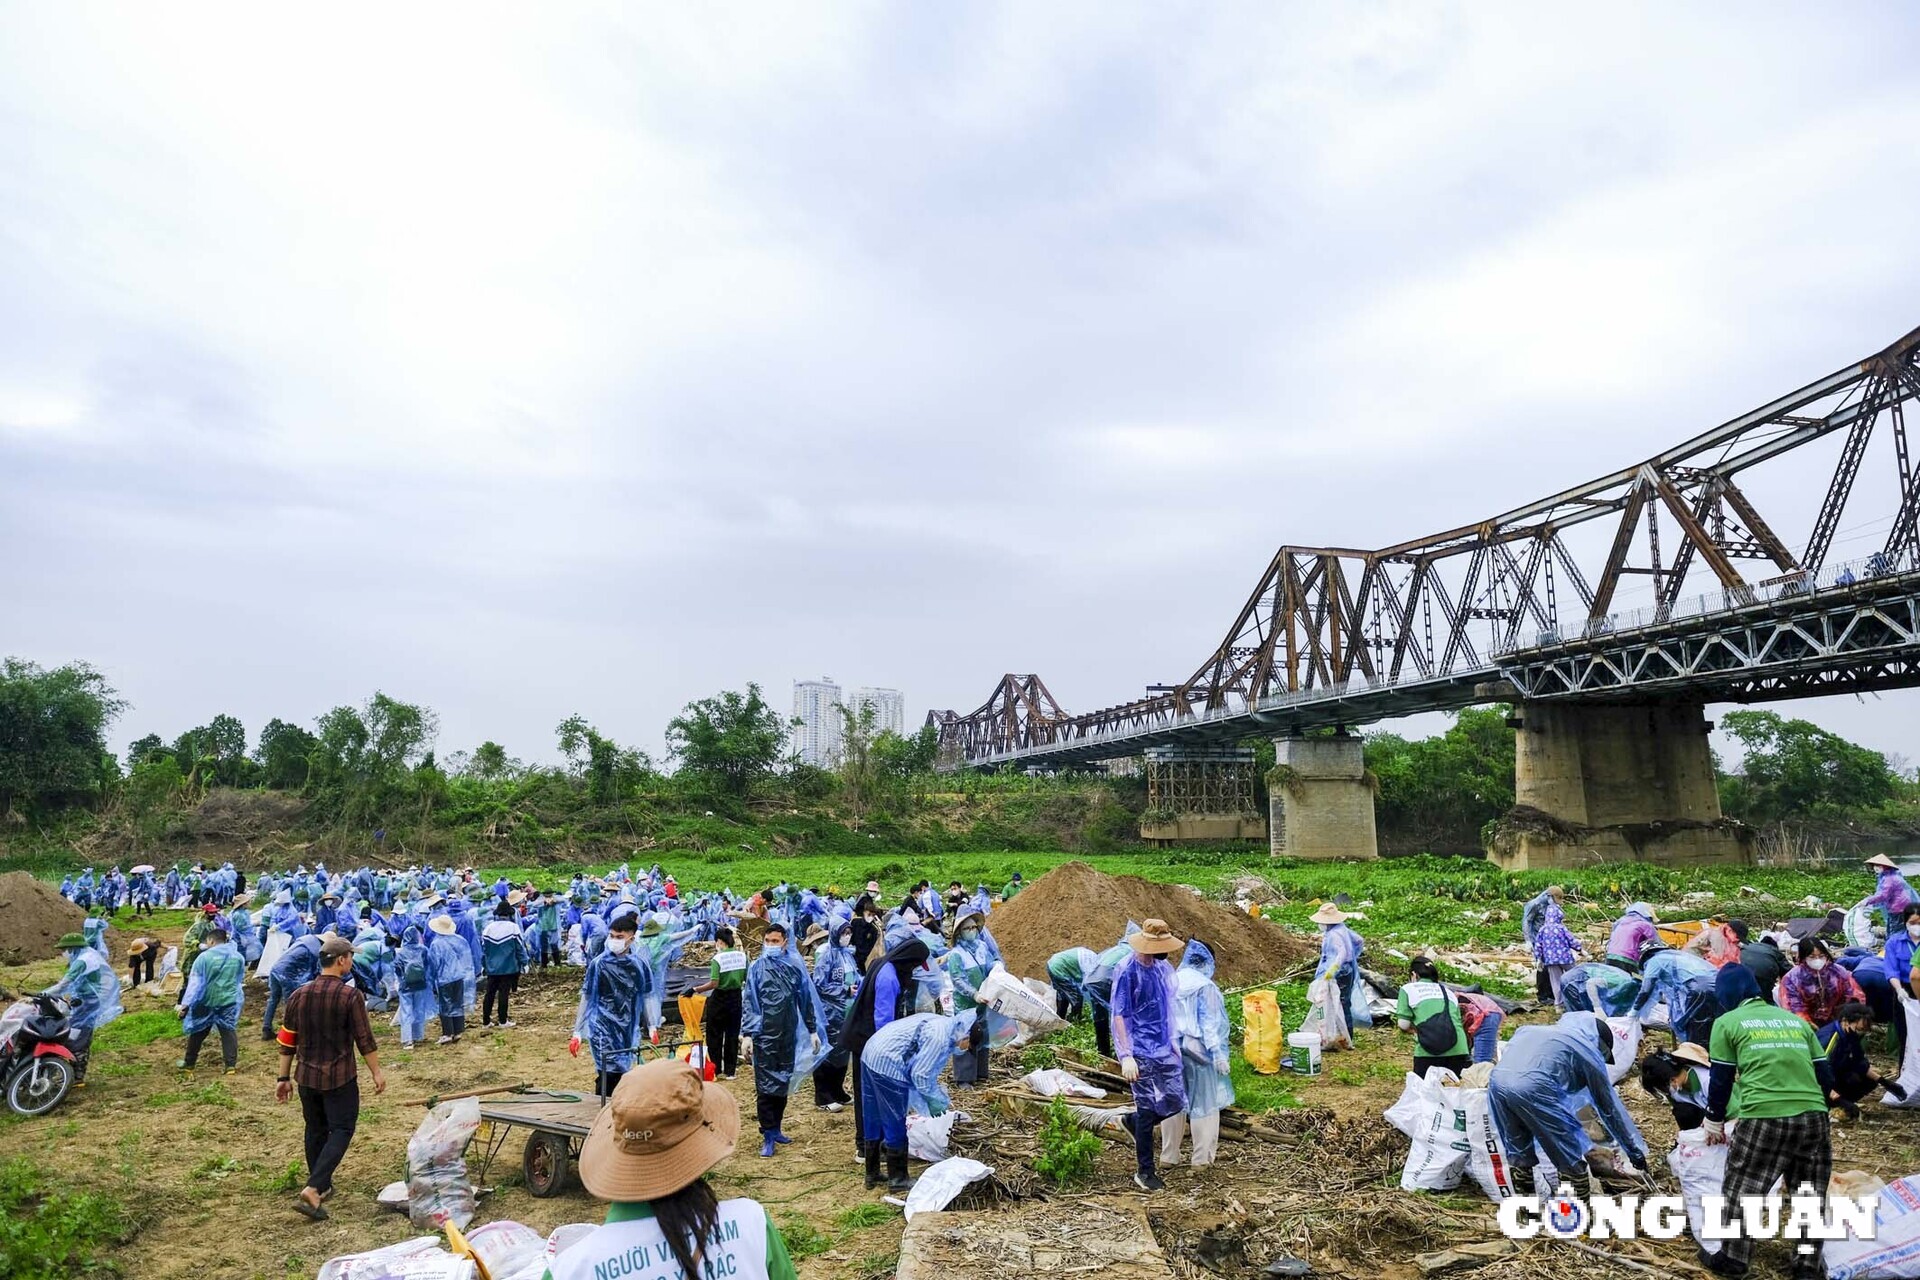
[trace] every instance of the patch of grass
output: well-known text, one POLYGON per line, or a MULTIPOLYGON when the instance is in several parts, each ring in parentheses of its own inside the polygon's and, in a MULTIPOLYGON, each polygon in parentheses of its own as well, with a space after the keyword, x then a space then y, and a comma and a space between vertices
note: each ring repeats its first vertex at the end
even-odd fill
POLYGON ((302 1160, 295 1158, 288 1161, 285 1167, 276 1173, 263 1174, 255 1179, 255 1185, 264 1191, 280 1193, 294 1191, 304 1186, 306 1179, 306 1170, 302 1160))
POLYGON ((880 1225, 894 1220, 899 1216, 897 1211, 891 1206, 876 1202, 858 1204, 839 1215, 835 1221, 836 1229, 843 1232, 852 1232, 880 1225))
POLYGON ((206 1159, 192 1169, 190 1176, 196 1179, 208 1178, 223 1180, 240 1170, 241 1166, 239 1161, 230 1157, 219 1156, 206 1159))
POLYGON ((184 1102, 200 1105, 232 1109, 236 1107, 236 1101, 224 1083, 217 1082, 196 1088, 155 1092, 147 1098, 147 1105, 154 1107, 165 1107, 184 1102))
POLYGON ((816 1228, 804 1217, 793 1216, 778 1225, 788 1248, 790 1256, 796 1260, 816 1256, 829 1250, 833 1245, 833 1239, 816 1228))
POLYGON ((897 1273, 899 1258, 898 1250, 867 1254, 853 1262, 843 1274, 849 1280, 887 1280, 897 1273))
POLYGON ((1034 1163, 1035 1171, 1058 1185, 1065 1186, 1083 1181, 1091 1176, 1102 1144, 1100 1137, 1080 1127, 1063 1099, 1056 1097, 1050 1101, 1039 1137, 1040 1152, 1034 1163))
POLYGON ((182 1034, 180 1020, 171 1011, 143 1010, 124 1014, 98 1031, 93 1042, 94 1051, 131 1048, 145 1045, 157 1040, 182 1034))
POLYGON ((124 1207, 112 1197, 88 1191, 72 1191, 51 1182, 24 1156, 0 1166, 0 1274, 12 1280, 64 1280, 100 1266, 96 1251, 123 1238, 131 1225, 124 1207))

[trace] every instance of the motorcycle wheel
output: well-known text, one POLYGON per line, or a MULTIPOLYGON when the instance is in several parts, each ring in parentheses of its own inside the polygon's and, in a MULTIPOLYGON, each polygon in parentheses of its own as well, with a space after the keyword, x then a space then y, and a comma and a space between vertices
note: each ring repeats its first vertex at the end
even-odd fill
POLYGON ((9 1079, 6 1086, 7 1103, 10 1109, 21 1116, 33 1117, 45 1114, 59 1105, 71 1090, 75 1076, 73 1064, 64 1058, 50 1056, 33 1059, 15 1072, 9 1079))

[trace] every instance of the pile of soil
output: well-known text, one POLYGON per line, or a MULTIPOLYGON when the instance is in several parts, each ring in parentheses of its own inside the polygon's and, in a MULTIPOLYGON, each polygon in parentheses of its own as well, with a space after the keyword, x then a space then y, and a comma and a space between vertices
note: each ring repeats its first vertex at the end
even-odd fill
POLYGON ((63 934, 81 931, 86 915, 80 908, 60 896, 56 888, 24 872, 0 873, 0 964, 21 964, 52 957, 57 953, 54 944, 63 934))
POLYGON ((1047 960, 1055 953, 1078 945, 1100 951, 1118 942, 1128 921, 1139 923, 1151 917, 1164 920, 1181 939, 1200 938, 1216 953, 1218 983, 1225 988, 1271 980, 1317 952, 1318 948, 1270 923, 1199 897, 1185 889, 1132 876, 1110 876, 1078 861, 1066 863, 1030 884, 1010 902, 993 909, 988 924, 1012 974, 1045 979, 1047 960))

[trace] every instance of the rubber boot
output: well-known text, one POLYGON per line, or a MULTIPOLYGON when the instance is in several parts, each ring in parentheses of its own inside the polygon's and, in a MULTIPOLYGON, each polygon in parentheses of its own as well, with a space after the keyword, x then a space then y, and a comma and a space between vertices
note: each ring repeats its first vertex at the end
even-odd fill
POLYGON ((877 1142, 869 1142, 865 1144, 865 1187, 869 1190, 879 1187, 882 1183, 881 1162, 881 1145, 877 1142))
POLYGON ((911 1189, 913 1182, 908 1173, 908 1155, 906 1151, 888 1148, 884 1152, 887 1174, 887 1188, 891 1193, 903 1194, 911 1189))

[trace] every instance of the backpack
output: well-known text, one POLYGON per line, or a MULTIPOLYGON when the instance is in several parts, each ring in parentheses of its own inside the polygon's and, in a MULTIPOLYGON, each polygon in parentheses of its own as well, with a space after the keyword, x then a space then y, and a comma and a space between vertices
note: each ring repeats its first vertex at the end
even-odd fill
POLYGON ((401 989, 409 992, 426 990, 428 986, 427 974, 424 965, 420 963, 411 963, 406 966, 403 972, 401 980, 401 989))
POLYGON ((1453 1017, 1455 1004, 1443 983, 1439 985, 1443 1004, 1438 1011, 1417 1022, 1414 1029, 1419 1046, 1427 1057, 1441 1057, 1449 1055, 1456 1045, 1459 1032, 1453 1017))

